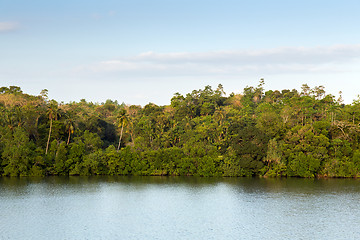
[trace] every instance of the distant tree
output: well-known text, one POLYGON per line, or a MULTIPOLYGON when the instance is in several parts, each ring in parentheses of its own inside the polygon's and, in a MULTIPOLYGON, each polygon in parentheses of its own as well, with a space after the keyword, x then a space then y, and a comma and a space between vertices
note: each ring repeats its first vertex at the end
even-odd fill
POLYGON ((128 124, 129 120, 127 112, 125 109, 121 109, 118 115, 117 120, 118 127, 121 127, 120 135, 119 139, 119 143, 118 146, 117 151, 119 151, 121 143, 123 132, 124 126, 126 126, 128 124))
POLYGON ((72 135, 74 132, 74 122, 73 120, 69 115, 67 119, 65 119, 64 123, 67 131, 68 133, 67 145, 69 144, 70 140, 71 133, 72 135))
POLYGON ((0 139, 4 144, 4 148, 2 154, 2 165, 4 165, 4 171, 3 175, 8 176, 26 176, 28 172, 30 164, 31 147, 31 143, 24 129, 20 127, 17 127, 12 130, 6 129, 0 139))
POLYGON ((51 100, 48 106, 47 114, 50 121, 50 125, 48 138, 47 143, 45 154, 47 154, 50 140, 52 127, 53 120, 57 120, 58 116, 60 115, 59 111, 58 104, 55 100, 51 100))

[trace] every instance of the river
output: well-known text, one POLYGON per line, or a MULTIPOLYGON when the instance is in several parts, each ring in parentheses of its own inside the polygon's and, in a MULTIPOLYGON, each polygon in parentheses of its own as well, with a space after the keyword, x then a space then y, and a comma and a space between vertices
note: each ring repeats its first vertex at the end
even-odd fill
POLYGON ((0 178, 0 239, 360 239, 360 179, 305 179, 291 178, 285 179, 245 178, 206 178, 184 177, 58 177, 36 178, 0 178))

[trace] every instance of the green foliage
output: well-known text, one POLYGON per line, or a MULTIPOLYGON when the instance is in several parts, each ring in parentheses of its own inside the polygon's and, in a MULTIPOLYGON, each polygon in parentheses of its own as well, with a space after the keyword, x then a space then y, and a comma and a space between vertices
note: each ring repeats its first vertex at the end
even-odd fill
POLYGON ((253 175, 257 174, 259 170, 263 167, 263 160, 267 151, 267 144, 269 140, 268 136, 261 131, 262 130, 257 129, 253 123, 241 121, 237 123, 233 123, 229 131, 230 131, 229 145, 231 146, 236 156, 238 162, 238 166, 242 168, 246 172, 245 175, 253 175))
POLYGON ((264 163, 265 162, 267 166, 264 167, 261 171, 262 171, 264 175, 271 177, 280 176, 285 176, 286 174, 286 169, 287 171, 286 165, 283 161, 283 158, 280 146, 276 139, 271 139, 268 144, 268 148, 266 156, 264 159, 264 163))
POLYGON ((67 151, 66 144, 67 143, 63 142, 58 146, 56 153, 54 161, 54 167, 55 173, 59 175, 63 175, 67 174, 66 164, 67 156, 67 151))
POLYGON ((27 176, 29 171, 29 166, 31 163, 31 143, 25 131, 20 126, 12 130, 4 130, 3 134, 1 138, 1 142, 4 142, 4 147, 2 152, 2 156, 3 176, 27 176))
POLYGON ((226 97, 221 84, 215 90, 210 86, 182 95, 176 92, 169 106, 160 106, 150 103, 145 106, 129 106, 110 100, 100 104, 88 102, 83 99, 79 102, 60 104, 53 100, 49 100, 47 90, 43 90, 39 96, 26 95, 18 86, 0 87, 0 175, 5 176, 85 175, 119 175, 216 176, 232 177, 262 175, 269 177, 287 176, 306 177, 360 177, 360 101, 356 100, 350 105, 346 105, 331 95, 326 95, 323 86, 312 88, 304 83, 300 93, 296 90, 271 90, 264 92, 264 80, 261 79, 258 86, 245 88, 242 94, 233 93, 226 97))

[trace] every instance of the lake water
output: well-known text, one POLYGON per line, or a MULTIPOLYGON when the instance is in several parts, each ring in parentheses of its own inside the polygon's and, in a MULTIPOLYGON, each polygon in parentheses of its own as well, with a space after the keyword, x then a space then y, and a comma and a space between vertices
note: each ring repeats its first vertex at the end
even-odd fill
POLYGON ((0 239, 360 239, 360 180, 352 179, 295 179, 231 178, 131 177, 50 177, 46 178, 0 178, 0 239))

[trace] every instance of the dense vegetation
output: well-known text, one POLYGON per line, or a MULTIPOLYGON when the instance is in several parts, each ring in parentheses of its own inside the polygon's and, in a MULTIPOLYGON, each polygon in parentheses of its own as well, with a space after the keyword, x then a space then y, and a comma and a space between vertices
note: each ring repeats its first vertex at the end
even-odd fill
POLYGON ((304 84, 301 92, 294 90, 270 91, 264 92, 262 79, 258 86, 245 88, 242 94, 230 94, 227 98, 220 84, 215 91, 208 85, 202 90, 195 90, 185 96, 176 92, 169 106, 160 106, 150 103, 143 107, 132 105, 130 106, 109 100, 101 104, 96 104, 83 100, 66 104, 47 99, 47 90, 43 90, 39 96, 25 95, 18 86, 0 87, 0 175, 5 176, 85 175, 162 175, 227 176, 251 176, 255 175, 272 176, 325 177, 360 177, 360 100, 348 105, 343 104, 341 97, 336 100, 334 96, 325 93, 323 86, 312 88, 304 84))

